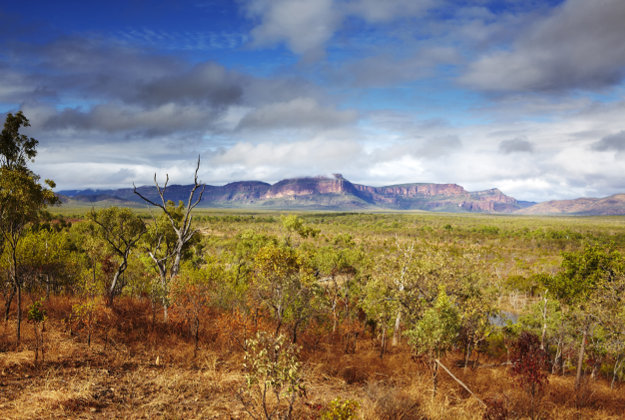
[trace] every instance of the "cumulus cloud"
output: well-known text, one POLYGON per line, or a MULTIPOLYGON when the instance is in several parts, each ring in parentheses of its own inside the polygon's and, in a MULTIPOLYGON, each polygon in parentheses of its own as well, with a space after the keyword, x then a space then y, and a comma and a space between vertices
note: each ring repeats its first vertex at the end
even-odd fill
POLYGON ((592 144, 592 149, 598 151, 615 151, 620 152, 625 151, 625 130, 614 134, 603 137, 602 139, 592 144))
POLYGON ((255 45, 270 45, 284 41, 292 51, 299 54, 305 54, 311 56, 317 56, 322 53, 324 44, 330 39, 340 22, 340 15, 334 10, 332 0, 252 0, 247 6, 247 13, 249 17, 260 20, 260 24, 251 31, 255 45))
POLYGON ((244 7, 247 16, 258 22, 251 32, 254 46, 264 46, 285 43, 291 51, 308 59, 314 59, 322 56, 325 46, 340 29, 345 20, 350 17, 356 17, 370 23, 387 23, 393 20, 422 15, 431 7, 437 3, 432 0, 353 0, 349 1, 325 0, 250 0, 244 7))
POLYGON ((519 153, 519 152, 526 153, 532 153, 534 150, 532 143, 522 138, 515 138, 513 139, 505 140, 499 143, 499 151, 504 154, 519 153))
POLYGON ((618 0, 604 0, 591 2, 584 0, 568 0, 549 15, 529 26, 518 38, 510 49, 494 51, 481 56, 468 67, 467 71, 459 80, 466 85, 480 90, 499 92, 530 91, 562 91, 572 89, 593 89, 611 86, 622 81, 625 74, 625 10, 625 2, 618 0))

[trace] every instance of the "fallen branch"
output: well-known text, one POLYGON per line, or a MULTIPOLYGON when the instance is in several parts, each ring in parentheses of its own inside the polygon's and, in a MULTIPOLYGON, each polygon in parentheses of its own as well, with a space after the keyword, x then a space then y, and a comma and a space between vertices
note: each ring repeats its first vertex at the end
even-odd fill
POLYGON ((466 384, 465 384, 459 379, 444 365, 437 359, 435 359, 435 362, 442 368, 457 382, 476 399, 480 403, 485 407, 487 408, 487 405, 474 393, 470 390, 466 384))

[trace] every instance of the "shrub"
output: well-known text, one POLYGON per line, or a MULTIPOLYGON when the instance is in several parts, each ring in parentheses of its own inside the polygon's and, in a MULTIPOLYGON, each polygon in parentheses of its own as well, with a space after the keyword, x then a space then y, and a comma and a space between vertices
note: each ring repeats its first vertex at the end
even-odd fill
POLYGON ((322 414, 321 419, 324 420, 349 420, 355 418, 356 412, 360 405, 357 401, 348 399, 336 398, 330 402, 327 407, 322 414))
POLYGON ((535 418, 536 406, 540 399, 544 386, 548 383, 547 364, 547 355, 545 351, 540 348, 540 340, 536 335, 524 330, 514 344, 513 348, 511 373, 515 376, 518 383, 526 391, 530 398, 530 417, 535 418))
POLYGON ((258 332, 255 339, 247 340, 244 361, 245 379, 247 383, 238 391, 238 396, 248 414, 255 419, 272 419, 276 418, 287 419, 292 418, 293 409, 297 398, 304 394, 305 390, 301 370, 301 364, 298 359, 298 348, 287 341, 283 335, 273 336, 265 332, 258 332))

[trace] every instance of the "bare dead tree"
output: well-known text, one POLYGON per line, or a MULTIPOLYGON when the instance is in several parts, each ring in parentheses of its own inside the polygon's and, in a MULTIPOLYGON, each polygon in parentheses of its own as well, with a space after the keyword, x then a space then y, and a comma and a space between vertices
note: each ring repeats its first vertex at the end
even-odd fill
MULTIPOLYGON (((167 293, 168 280, 176 276, 179 272, 180 264, 184 247, 192 238, 196 231, 192 226, 192 210, 200 203, 205 189, 205 185, 198 181, 198 173, 200 165, 200 157, 199 155, 194 174, 194 183, 187 200, 186 205, 183 209, 181 218, 177 217, 173 213, 171 205, 168 206, 168 202, 165 197, 169 180, 168 173, 162 187, 158 184, 156 172, 154 176, 154 182, 160 201, 154 201, 140 193, 133 182, 133 192, 148 204, 161 209, 166 217, 168 219, 175 234, 176 239, 172 249, 167 249, 163 255, 158 256, 156 251, 161 247, 161 243, 165 240, 165 232, 159 232, 156 237, 156 241, 153 245, 153 248, 148 250, 148 254, 156 265, 159 272, 164 293, 167 293), (169 269, 169 279, 167 277, 167 266, 173 257, 173 261, 169 269)), ((167 308, 166 299, 163 299, 165 321, 167 318, 167 308)))

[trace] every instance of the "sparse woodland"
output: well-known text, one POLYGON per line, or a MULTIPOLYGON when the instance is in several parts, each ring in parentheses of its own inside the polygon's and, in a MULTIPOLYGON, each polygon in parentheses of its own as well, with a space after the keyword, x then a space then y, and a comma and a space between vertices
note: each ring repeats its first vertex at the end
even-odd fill
POLYGON ((140 211, 121 208, 79 209, 55 207, 55 198, 26 165, 35 155, 35 143, 17 133, 25 118, 13 129, 5 123, 0 164, 0 281, 5 319, 0 324, 0 417, 5 418, 281 418, 367 419, 532 418, 620 418, 625 411, 625 304, 625 218, 552 218, 416 213, 377 214, 232 212, 193 208, 201 188, 187 203, 155 202, 140 211))

